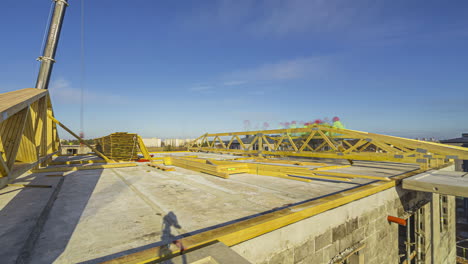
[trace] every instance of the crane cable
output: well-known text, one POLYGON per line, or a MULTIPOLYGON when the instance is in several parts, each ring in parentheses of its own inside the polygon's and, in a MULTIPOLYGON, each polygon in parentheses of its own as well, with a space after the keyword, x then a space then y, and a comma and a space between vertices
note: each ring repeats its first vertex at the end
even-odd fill
MULTIPOLYGON (((54 6, 54 4, 55 3, 51 2, 51 6, 50 4, 48 19, 47 19, 44 32, 41 46, 38 54, 40 55, 38 57, 42 56, 45 47, 47 35, 48 35, 48 31, 52 15, 54 6)), ((39 72, 40 67, 41 63, 37 63, 37 59, 34 63, 36 69, 34 69, 33 74, 33 81, 35 77, 36 79, 37 77, 37 72, 39 72)))
POLYGON ((81 0, 81 44, 80 51, 81 49, 80 56, 80 71, 81 69, 80 76, 80 130, 80 137, 84 139, 84 95, 85 75, 85 35, 84 37, 85 29, 85 19, 84 21, 85 15, 84 11, 85 3, 84 5, 85 0, 81 0))

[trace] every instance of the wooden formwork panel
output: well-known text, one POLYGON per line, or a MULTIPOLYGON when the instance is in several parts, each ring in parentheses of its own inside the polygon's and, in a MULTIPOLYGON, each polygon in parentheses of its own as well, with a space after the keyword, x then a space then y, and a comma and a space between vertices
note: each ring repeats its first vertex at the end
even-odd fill
POLYGON ((109 158, 116 160, 134 160, 139 158, 137 154, 139 150, 138 141, 138 135, 130 133, 122 132, 118 132, 107 136, 95 139, 96 144, 96 148, 109 158))

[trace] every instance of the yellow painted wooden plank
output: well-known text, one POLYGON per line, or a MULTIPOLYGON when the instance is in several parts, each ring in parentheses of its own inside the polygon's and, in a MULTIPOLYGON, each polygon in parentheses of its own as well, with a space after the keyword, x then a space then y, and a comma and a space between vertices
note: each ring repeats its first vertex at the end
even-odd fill
POLYGON ((148 166, 159 169, 165 171, 175 171, 175 168, 163 166, 162 164, 150 163, 148 163, 148 166))
POLYGON ((50 188, 53 186, 51 185, 45 185, 29 184, 8 184, 8 186, 23 187, 40 188, 50 188))
POLYGON ((64 172, 68 171, 87 170, 99 169, 114 168, 131 167, 138 166, 134 163, 113 163, 109 164, 99 165, 83 166, 63 167, 51 167, 40 169, 36 169, 32 170, 33 173, 52 172, 64 172))
POLYGON ((307 179, 296 177, 292 177, 285 173, 270 171, 266 171, 260 170, 260 171, 253 173, 252 171, 250 174, 258 175, 263 176, 268 176, 281 178, 298 181, 305 182, 309 182, 313 181, 311 179, 307 179))
POLYGON ((315 168, 311 169, 314 171, 323 171, 328 170, 339 169, 351 167, 351 165, 336 165, 332 166, 328 166, 315 168))
POLYGON ((115 161, 113 161, 108 158, 103 154, 90 145, 88 144, 84 141, 77 135, 73 132, 67 127, 61 123, 56 119, 49 113, 48 112, 48 117, 55 123, 59 125, 65 130, 77 139, 83 144, 87 146, 94 152, 99 156, 109 163, 113 163, 115 161))
POLYGON ((105 163, 107 162, 103 159, 98 159, 100 160, 84 160, 66 161, 53 161, 48 164, 51 165, 63 165, 80 164, 88 164, 101 163, 105 163))
POLYGON ((17 154, 19 149, 22 138, 23 132, 24 134, 24 129, 26 124, 27 116, 29 113, 29 107, 27 108, 22 110, 18 112, 18 113, 14 115, 17 116, 17 119, 14 126, 11 128, 7 138, 9 140, 11 140, 11 143, 6 151, 7 157, 6 162, 9 169, 11 169, 16 159, 17 154))
POLYGON ((385 177, 373 176, 357 174, 342 173, 325 171, 321 171, 313 173, 315 174, 333 176, 343 177, 354 178, 361 178, 378 180, 385 181, 391 181, 389 178, 385 177))
POLYGON ((176 158, 172 157, 174 158, 171 158, 171 163, 175 166, 181 167, 187 169, 205 173, 223 178, 229 178, 229 174, 224 172, 218 172, 215 166, 208 164, 204 164, 199 162, 186 159, 176 158))
POLYGON ((0 122, 4 121, 18 112, 27 107, 34 102, 47 95, 49 90, 30 88, 23 89, 14 91, 0 94, 0 122))
POLYGON ((146 159, 150 160, 151 158, 151 157, 142 139, 139 135, 137 135, 138 139, 139 148, 141 152, 145 159, 146 159))

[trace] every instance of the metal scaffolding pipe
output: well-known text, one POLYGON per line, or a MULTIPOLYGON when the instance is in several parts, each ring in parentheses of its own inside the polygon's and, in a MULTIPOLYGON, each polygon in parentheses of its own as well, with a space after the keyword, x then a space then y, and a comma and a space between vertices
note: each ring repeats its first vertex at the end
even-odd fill
POLYGON ((52 0, 55 2, 53 14, 50 23, 48 33, 47 41, 43 51, 43 55, 38 58, 41 64, 36 84, 36 88, 41 89, 48 89, 50 79, 53 66, 55 62, 54 58, 56 51, 59 39, 66 8, 68 4, 66 0, 52 0))

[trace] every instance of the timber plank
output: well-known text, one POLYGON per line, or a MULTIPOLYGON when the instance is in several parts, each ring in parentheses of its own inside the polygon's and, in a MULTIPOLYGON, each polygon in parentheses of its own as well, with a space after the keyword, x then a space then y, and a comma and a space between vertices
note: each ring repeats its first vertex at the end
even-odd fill
POLYGON ((34 102, 48 94, 48 90, 32 88, 28 88, 19 90, 0 94, 0 122, 4 121, 18 112, 27 107, 34 102))
POLYGON ((114 168, 131 167, 138 166, 134 163, 113 163, 109 164, 99 165, 83 166, 63 167, 51 167, 40 169, 33 169, 32 171, 33 173, 52 172, 64 172, 68 171, 87 170, 99 169, 114 168))

